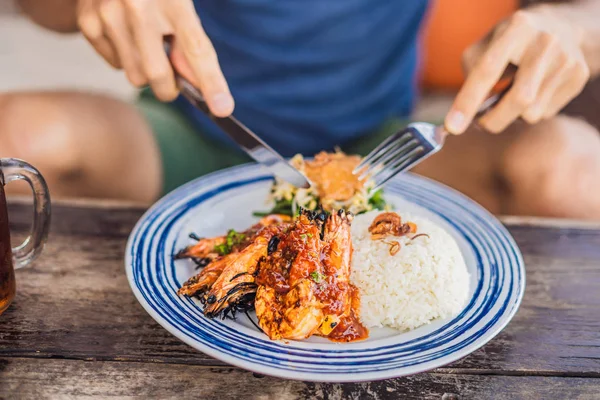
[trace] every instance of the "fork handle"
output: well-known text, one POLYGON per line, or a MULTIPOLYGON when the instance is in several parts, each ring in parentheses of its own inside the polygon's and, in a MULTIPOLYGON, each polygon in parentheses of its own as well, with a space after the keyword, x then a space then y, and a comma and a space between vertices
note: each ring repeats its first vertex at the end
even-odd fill
POLYGON ((476 120, 484 115, 499 103, 512 87, 514 83, 514 78, 517 70, 517 66, 511 63, 507 67, 502 76, 500 81, 507 80, 511 81, 502 89, 498 92, 493 94, 485 100, 475 115, 476 120))

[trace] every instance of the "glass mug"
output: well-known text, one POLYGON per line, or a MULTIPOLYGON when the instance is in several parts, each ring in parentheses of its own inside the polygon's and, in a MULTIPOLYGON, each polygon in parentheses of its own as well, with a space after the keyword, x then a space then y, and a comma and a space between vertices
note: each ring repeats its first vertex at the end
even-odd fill
POLYGON ((26 266, 38 256, 42 249, 48 234, 50 218, 50 197, 46 183, 39 171, 29 164, 21 160, 10 158, 1 158, 0 163, 0 314, 8 308, 16 294, 16 286, 14 270, 26 266), (21 245, 11 248, 9 225, 4 185, 14 180, 25 180, 30 186, 34 195, 34 216, 31 233, 21 245))

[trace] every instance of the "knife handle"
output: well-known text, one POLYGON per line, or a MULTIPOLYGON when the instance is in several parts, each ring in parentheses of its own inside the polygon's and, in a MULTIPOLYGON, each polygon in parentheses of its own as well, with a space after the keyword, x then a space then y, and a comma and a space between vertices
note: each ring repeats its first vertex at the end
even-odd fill
POLYGON ((173 36, 166 36, 163 43, 165 51, 171 63, 176 80, 181 93, 190 103, 203 112, 247 153, 256 160, 264 164, 269 165, 277 162, 281 162, 284 159, 261 139, 252 132, 232 115, 225 117, 218 117, 212 114, 201 92, 192 83, 177 72, 171 60, 172 40, 173 36), (275 156, 267 154, 272 152, 275 156))
POLYGON ((171 60, 172 40, 173 40, 172 36, 166 36, 164 39, 163 44, 165 51, 170 62, 175 76, 176 81, 179 87, 181 94, 189 100, 193 104, 211 117, 214 117, 210 111, 209 107, 200 91, 186 79, 178 73, 171 60))
POLYGON ((477 112, 474 119, 478 119, 484 115, 499 103, 510 90, 513 86, 515 74, 516 74, 517 66, 511 63, 507 67, 502 76, 497 86, 501 86, 501 89, 486 99, 477 112))

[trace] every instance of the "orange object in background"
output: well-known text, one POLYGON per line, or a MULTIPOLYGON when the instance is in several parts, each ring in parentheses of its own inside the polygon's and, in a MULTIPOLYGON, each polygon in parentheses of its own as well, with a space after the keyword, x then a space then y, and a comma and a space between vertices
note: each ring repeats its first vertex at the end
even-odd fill
POLYGON ((422 68, 420 72, 422 87, 437 89, 458 89, 464 80, 464 76, 461 63, 462 53, 467 47, 484 37, 495 25, 518 9, 519 0, 433 0, 427 21, 424 27, 421 45, 422 68))

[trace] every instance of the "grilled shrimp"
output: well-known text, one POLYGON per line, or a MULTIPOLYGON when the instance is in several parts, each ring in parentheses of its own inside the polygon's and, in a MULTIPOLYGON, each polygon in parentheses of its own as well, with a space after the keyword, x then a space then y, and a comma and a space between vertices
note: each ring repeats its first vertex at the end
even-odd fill
POLYGON ((201 295, 208 291, 231 261, 238 257, 238 254, 233 253, 222 257, 221 257, 209 264, 198 274, 185 282, 178 292, 179 295, 186 295, 188 296, 201 295))
POLYGON ((312 335, 319 326, 324 318, 320 302, 315 296, 315 282, 314 277, 322 275, 323 271, 320 259, 323 244, 320 238, 320 223, 325 217, 320 219, 316 213, 303 212, 299 217, 291 230, 279 244, 278 249, 261 264, 258 280, 261 285, 256 295, 255 306, 259 325, 271 339, 303 339, 312 335), (279 277, 286 279, 285 285, 281 285, 279 277))
POLYGON ((263 226, 267 226, 291 222, 293 219, 292 217, 287 215, 281 214, 269 214, 271 215, 267 215, 260 219, 259 224, 263 226))
POLYGON ((226 236, 221 237, 209 238, 202 238, 196 243, 186 248, 179 252, 175 255, 175 259, 194 258, 200 259, 209 258, 215 260, 219 255, 215 250, 216 247, 221 245, 226 242, 226 236))
POLYGON ((187 281, 178 292, 184 295, 202 295, 201 299, 205 304, 204 314, 209 318, 235 316, 235 311, 247 311, 255 307, 260 328, 272 339, 304 339, 314 334, 325 336, 334 341, 351 341, 367 337, 368 333, 358 319, 360 305, 359 292, 350 284, 350 272, 352 249, 350 230, 352 214, 341 211, 331 214, 325 212, 303 210, 294 222, 288 216, 270 215, 243 233, 232 232, 223 238, 203 239, 182 253, 184 257, 212 257, 211 251, 218 253, 199 274, 187 281), (228 253, 224 255, 216 250, 219 243, 224 243, 228 253))
POLYGON ((269 243, 272 236, 277 232, 277 228, 270 229, 268 227, 261 230, 255 238, 253 242, 240 252, 236 254, 226 266, 221 274, 213 285, 206 298, 206 306, 204 313, 207 317, 212 318, 222 315, 224 317, 231 311, 235 311, 238 305, 245 308, 250 308, 246 305, 252 302, 258 286, 255 282, 254 273, 260 260, 267 256, 269 243))
MULTIPOLYGON (((176 259, 192 258, 201 259, 208 259, 211 261, 219 257, 219 254, 216 249, 220 246, 227 243, 227 235, 210 238, 200 238, 197 243, 186 248, 174 255, 176 259)), ((292 218, 290 216, 277 214, 271 214, 260 219, 259 222, 240 234, 245 239, 231 248, 232 252, 236 252, 242 249, 246 246, 251 243, 255 236, 263 227, 275 225, 280 225, 286 223, 291 222, 292 218)))
POLYGON ((353 215, 342 210, 337 211, 339 212, 330 215, 325 224, 323 237, 323 241, 327 243, 325 248, 323 261, 327 275, 335 275, 339 281, 349 282, 351 259, 353 249, 352 245, 350 225, 353 219, 353 215))
POLYGON ((289 339, 300 340, 310 337, 320 325, 324 318, 319 302, 314 296, 313 283, 308 279, 301 279, 293 289, 283 296, 279 296, 273 288, 265 286, 260 286, 256 295, 255 306, 260 328, 273 340, 280 339, 289 339))
POLYGON ((327 284, 320 287, 316 297, 321 297, 320 293, 335 292, 336 301, 327 301, 324 308, 326 318, 319 328, 317 333, 337 341, 348 341, 360 339, 367 337, 368 331, 361 323, 358 317, 360 308, 360 300, 358 291, 350 282, 352 247, 350 224, 353 218, 352 214, 340 210, 328 218, 325 224, 323 239, 326 244, 322 259, 327 277, 327 284))

